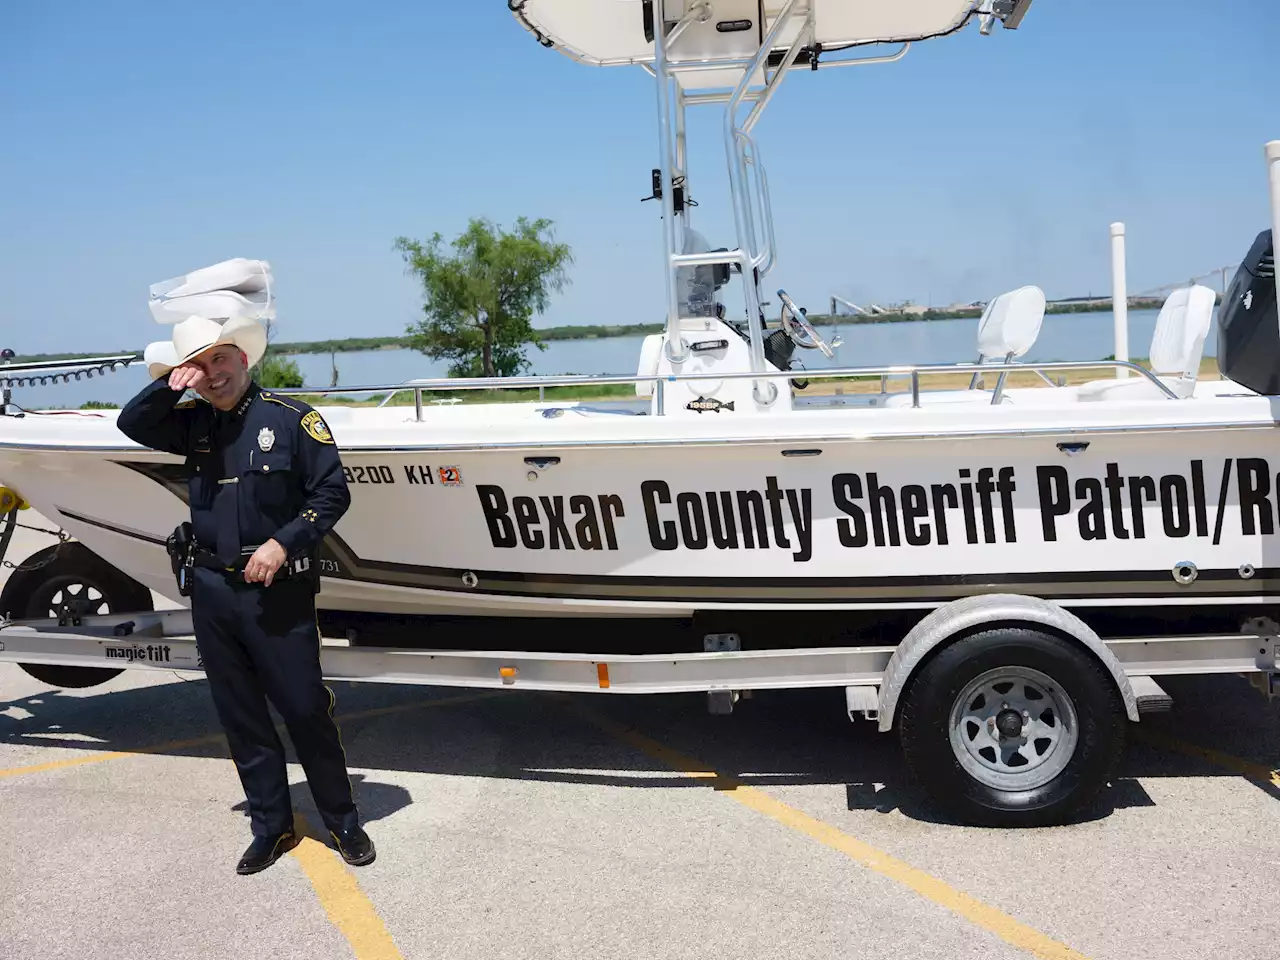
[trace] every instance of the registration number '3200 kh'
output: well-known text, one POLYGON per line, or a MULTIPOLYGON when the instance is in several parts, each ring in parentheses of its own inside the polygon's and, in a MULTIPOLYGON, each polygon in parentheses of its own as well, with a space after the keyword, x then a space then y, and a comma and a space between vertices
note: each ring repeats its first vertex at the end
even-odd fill
POLYGON ((344 476, 348 484, 395 485, 398 474, 402 481, 410 485, 428 485, 461 486, 463 482, 460 468, 456 466, 446 466, 435 468, 422 464, 398 464, 399 470, 389 465, 343 465, 344 476))

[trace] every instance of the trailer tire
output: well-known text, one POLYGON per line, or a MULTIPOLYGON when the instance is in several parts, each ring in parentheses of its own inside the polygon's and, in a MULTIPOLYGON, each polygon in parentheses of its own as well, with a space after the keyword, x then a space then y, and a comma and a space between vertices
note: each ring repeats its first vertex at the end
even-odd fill
POLYGON ((1060 823, 1091 800, 1112 777, 1124 748, 1127 716, 1113 677, 1091 654, 1069 640, 1048 632, 1020 627, 1001 627, 970 634, 938 650, 913 676, 902 703, 900 737, 907 765, 926 793, 964 822, 985 826, 1028 827, 1060 823))
MULTIPOLYGON (((57 544, 35 553, 11 576, 0 596, 0 611, 16 619, 33 619, 57 616, 59 611, 78 607, 81 614, 150 611, 154 609, 151 591, 105 561, 82 544, 72 541, 57 544)), ((22 663, 21 668, 35 679, 52 686, 67 688, 87 688, 106 682, 121 673, 123 669, 22 663)))

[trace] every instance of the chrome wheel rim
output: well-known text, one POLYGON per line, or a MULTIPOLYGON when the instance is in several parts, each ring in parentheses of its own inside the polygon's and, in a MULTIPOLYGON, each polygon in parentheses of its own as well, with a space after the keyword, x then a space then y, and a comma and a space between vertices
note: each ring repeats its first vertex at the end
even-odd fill
POLYGON ((1076 750, 1079 735, 1076 711, 1069 695, 1047 675, 1026 666, 1006 666, 987 671, 969 683, 955 699, 950 713, 949 732, 953 753, 963 769, 980 783, 1006 792, 1035 789, 1055 779, 1069 763, 1076 750))

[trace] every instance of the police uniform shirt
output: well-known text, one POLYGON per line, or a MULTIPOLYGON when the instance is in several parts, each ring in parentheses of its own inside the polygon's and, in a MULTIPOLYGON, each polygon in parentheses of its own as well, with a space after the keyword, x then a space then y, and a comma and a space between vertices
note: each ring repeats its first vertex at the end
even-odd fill
POLYGON ((182 394, 170 388, 162 376, 127 403, 118 418, 119 429, 139 444, 186 458, 192 527, 197 542, 229 566, 267 540, 275 539, 292 559, 312 555, 325 535, 349 507, 350 497, 335 442, 320 414, 298 399, 275 396, 253 382, 232 411, 220 411, 204 400, 179 402, 182 394))

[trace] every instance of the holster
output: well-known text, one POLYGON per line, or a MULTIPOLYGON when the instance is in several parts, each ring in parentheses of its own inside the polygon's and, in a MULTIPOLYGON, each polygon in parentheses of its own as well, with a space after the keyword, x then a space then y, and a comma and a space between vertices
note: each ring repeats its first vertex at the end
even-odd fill
POLYGON ((180 595, 185 597, 191 595, 192 585, 192 571, 197 546, 191 522, 184 522, 174 529, 173 533, 166 539, 165 545, 180 595))
MULTIPOLYGON (((190 596, 193 588, 193 571, 196 566, 206 567, 223 574, 241 572, 255 548, 244 548, 238 560, 229 567, 217 560, 214 554, 202 548, 195 538, 191 522, 184 522, 177 527, 165 542, 166 550, 169 555, 174 576, 181 596, 190 596)), ((275 580, 288 580, 307 579, 311 584, 314 592, 319 594, 321 586, 319 573, 318 550, 314 550, 301 557, 286 560, 276 573, 275 580)))

